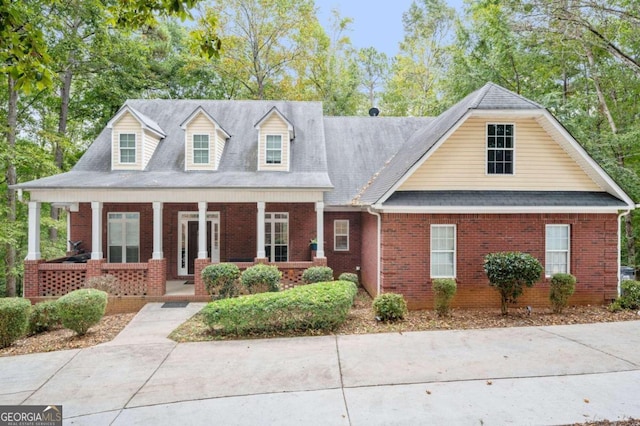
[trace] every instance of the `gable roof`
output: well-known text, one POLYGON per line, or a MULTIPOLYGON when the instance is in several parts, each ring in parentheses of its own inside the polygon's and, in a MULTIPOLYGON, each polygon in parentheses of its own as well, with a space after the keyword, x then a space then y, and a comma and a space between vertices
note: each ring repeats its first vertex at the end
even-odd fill
POLYGON ((186 130, 186 129, 191 121, 201 114, 205 116, 216 128, 223 132, 226 138, 230 138, 231 137, 218 122, 199 105, 180 125, 181 128, 186 130))
POLYGON ((280 112, 276 106, 274 106, 253 126, 259 130, 264 121, 265 121, 273 115, 275 114, 283 121, 287 124, 289 135, 290 140, 295 139, 295 128, 292 122, 280 112))
POLYGON ((128 100, 122 110, 134 111, 139 118, 148 117, 147 123, 160 122, 166 130, 166 137, 157 148, 144 171, 111 171, 111 128, 105 128, 87 150, 71 171, 18 185, 22 189, 64 189, 87 188, 129 189, 198 188, 241 188, 262 189, 267 188, 329 190, 333 186, 328 176, 322 119, 322 103, 316 102, 269 101, 172 100, 155 99, 151 100, 128 100), (185 171, 184 129, 180 127, 198 108, 224 125, 225 131, 232 135, 227 142, 217 171, 185 171), (259 118, 275 107, 294 122, 298 128, 297 137, 303 143, 292 145, 291 150, 292 160, 290 172, 257 171, 258 139, 251 117, 259 118))
POLYGON ((149 130, 156 134, 161 138, 167 137, 164 131, 158 123, 139 111, 126 104, 125 104, 107 124, 106 128, 112 128, 114 123, 120 119, 124 113, 128 112, 141 124, 144 129, 149 130))
POLYGON ((524 114, 535 116, 539 123, 589 176, 603 189, 625 203, 629 208, 635 204, 623 191, 586 152, 580 145, 546 108, 506 89, 492 83, 488 83, 480 89, 472 93, 436 118, 430 125, 417 131, 378 173, 376 177, 366 185, 353 202, 358 204, 379 206, 387 201, 404 180, 410 176, 455 131, 470 115, 485 115, 489 117, 496 114, 503 114, 516 116, 524 114))

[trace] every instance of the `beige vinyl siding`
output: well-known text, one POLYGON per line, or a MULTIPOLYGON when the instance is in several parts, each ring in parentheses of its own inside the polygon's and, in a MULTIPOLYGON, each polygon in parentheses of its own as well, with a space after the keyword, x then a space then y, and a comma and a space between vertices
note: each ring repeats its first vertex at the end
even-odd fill
POLYGON ((160 139, 155 135, 149 132, 144 132, 143 158, 142 168, 144 169, 147 165, 154 153, 159 143, 160 139))
POLYGON ((217 131, 215 135, 215 154, 213 154, 215 159, 215 168, 216 170, 219 166, 223 152, 226 140, 225 136, 222 131, 217 131))
POLYGON ((216 160, 216 145, 218 144, 215 125, 204 114, 200 113, 188 123, 185 133, 185 149, 186 159, 185 164, 186 170, 216 170, 218 162, 216 160), (209 135, 209 164, 194 164, 193 159, 193 135, 209 135))
POLYGON ((598 191, 602 190, 552 138, 534 119, 491 120, 484 118, 469 118, 400 186, 399 190, 541 190, 598 191), (487 175, 486 128, 488 123, 515 124, 515 155, 514 175, 487 175))
POLYGON ((142 153, 143 137, 142 126, 133 115, 128 112, 125 112, 116 123, 113 124, 112 133, 112 170, 140 170, 143 168, 142 163, 143 154, 142 153), (120 147, 119 149, 120 134, 135 134, 136 148, 136 163, 120 163, 120 147))
POLYGON ((259 145, 258 166, 258 170, 285 171, 289 170, 290 147, 289 134, 287 123, 282 120, 277 114, 273 114, 264 121, 263 121, 259 131, 259 145), (281 135, 282 139, 282 164, 266 164, 266 139, 267 135, 281 135))

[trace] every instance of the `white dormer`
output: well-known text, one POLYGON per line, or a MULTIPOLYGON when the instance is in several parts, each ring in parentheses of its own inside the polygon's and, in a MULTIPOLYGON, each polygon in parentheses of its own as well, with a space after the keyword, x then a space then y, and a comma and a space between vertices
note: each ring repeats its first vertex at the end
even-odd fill
POLYGON ((217 170, 219 165, 226 140, 231 136, 200 106, 179 126, 184 130, 185 138, 185 170, 217 170))
POLYGON ((274 106, 268 113, 255 124, 255 128, 259 131, 258 138, 258 170, 283 171, 289 171, 291 154, 290 143, 295 137, 294 127, 290 121, 274 106))
POLYGON ((156 149, 159 143, 166 135, 162 129, 156 122, 128 105, 124 105, 118 112, 107 124, 107 128, 112 129, 111 136, 111 160, 112 170, 144 170, 156 149))

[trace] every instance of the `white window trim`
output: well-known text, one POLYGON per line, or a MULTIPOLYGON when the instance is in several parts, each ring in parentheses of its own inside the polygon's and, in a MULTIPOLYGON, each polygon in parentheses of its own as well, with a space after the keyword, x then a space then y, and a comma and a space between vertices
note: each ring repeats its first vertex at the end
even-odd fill
POLYGON ((266 224, 268 223, 272 224, 270 228, 273 236, 275 229, 275 223, 286 223, 287 225, 286 243, 287 251, 287 259, 278 261, 275 260, 275 247, 276 245, 273 237, 270 246, 270 257, 267 259, 271 262, 288 262, 290 258, 290 237, 289 216, 289 212, 265 212, 265 255, 266 253, 266 228, 267 230, 266 224), (275 218, 276 215, 285 215, 286 217, 275 218))
POLYGON ((487 122, 485 126, 484 150, 485 152, 485 161, 484 165, 485 169, 484 171, 486 176, 498 177, 505 176, 516 176, 516 122, 487 122), (512 161, 513 161, 512 168, 512 173, 508 174, 504 173, 502 174, 492 173, 494 174, 488 173, 488 161, 489 163, 488 154, 489 150, 488 145, 488 127, 491 125, 509 125, 513 126, 513 136, 512 161))
MULTIPOLYGON (((134 165, 138 163, 138 148, 137 133, 123 132, 118 133, 118 153, 117 151, 118 164, 125 165, 134 165), (134 139, 134 145, 133 149, 134 153, 134 161, 130 162, 122 162, 122 154, 121 137, 124 135, 133 135, 134 139)), ((124 148, 129 150, 133 148, 131 148, 124 148)))
MULTIPOLYGON (((192 156, 191 161, 194 167, 209 165, 211 164, 212 155, 211 142, 211 135, 207 133, 193 133, 191 139, 192 156), (195 139, 196 136, 207 136, 207 149, 206 147, 207 155, 207 162, 196 162, 196 159, 195 152, 196 154, 195 139)), ((204 148, 198 148, 198 151, 204 151, 204 148)))
POLYGON ((350 251, 350 240, 349 236, 350 230, 350 224, 348 219, 335 219, 334 222, 334 251, 350 251), (346 248, 338 248, 337 239, 338 236, 346 236, 346 242, 347 240, 346 248), (338 235, 337 226, 339 222, 346 222, 346 234, 342 233, 338 235))
POLYGON ((107 262, 111 264, 110 248, 111 225, 112 221, 118 221, 124 224, 124 246, 122 246, 123 251, 122 256, 125 261, 119 263, 140 263, 140 212, 109 212, 107 215, 107 262), (134 222, 137 222, 138 230, 138 239, 137 243, 138 253, 138 262, 126 262, 126 230, 128 226, 128 223, 131 223, 135 220, 126 218, 126 216, 131 214, 136 214, 137 218, 134 222), (119 219, 112 219, 112 215, 119 215, 123 215, 123 217, 119 219))
POLYGON ((454 224, 432 224, 430 228, 430 235, 429 239, 430 243, 429 259, 430 271, 430 278, 456 278, 457 274, 457 226, 454 224), (435 275, 433 272, 433 260, 432 256, 434 252, 441 253, 449 253, 452 251, 453 253, 453 276, 445 275, 435 275), (433 250, 433 228, 442 228, 444 227, 448 228, 453 227, 453 250, 433 250))
POLYGON ((570 263, 571 255, 571 226, 568 224, 546 224, 545 227, 545 277, 549 278, 553 276, 553 274, 549 274, 547 269, 548 257, 548 253, 566 253, 567 261, 566 273, 570 275, 571 267, 570 263), (563 227, 567 229, 567 250, 550 250, 547 246, 547 241, 548 229, 554 227, 563 227))
MULTIPOLYGON (((265 166, 270 167, 274 167, 286 165, 284 163, 284 138, 282 134, 266 134, 264 141, 265 145, 264 158, 264 162, 265 166), (268 141, 269 137, 280 137, 280 146, 279 150, 280 154, 280 161, 276 163, 268 163, 268 152, 269 150, 268 145, 268 141)), ((274 151, 276 150, 271 150, 274 151)))

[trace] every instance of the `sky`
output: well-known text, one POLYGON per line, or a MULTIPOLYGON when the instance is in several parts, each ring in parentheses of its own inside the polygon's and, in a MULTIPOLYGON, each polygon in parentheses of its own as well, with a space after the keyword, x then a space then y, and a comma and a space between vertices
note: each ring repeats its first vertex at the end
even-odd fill
MULTIPOLYGON (((398 44, 403 38, 402 14, 408 10, 413 0, 315 0, 315 5, 319 8, 318 15, 321 23, 330 34, 330 25, 331 11, 336 8, 342 17, 352 17, 351 31, 346 33, 350 38, 355 48, 373 47, 377 50, 385 53, 390 57, 395 56, 398 50, 398 44)), ((463 0, 447 0, 448 4, 461 10, 463 0)))

